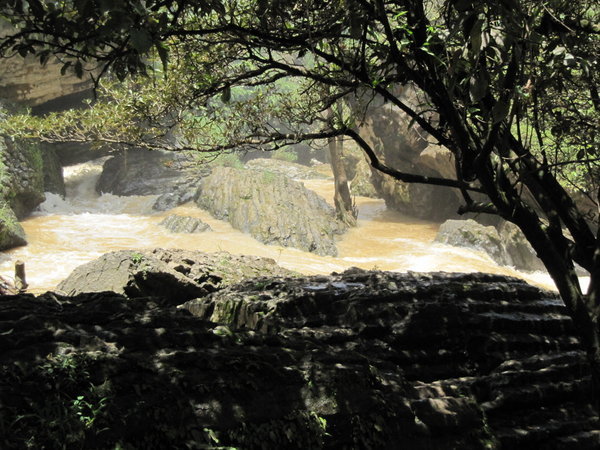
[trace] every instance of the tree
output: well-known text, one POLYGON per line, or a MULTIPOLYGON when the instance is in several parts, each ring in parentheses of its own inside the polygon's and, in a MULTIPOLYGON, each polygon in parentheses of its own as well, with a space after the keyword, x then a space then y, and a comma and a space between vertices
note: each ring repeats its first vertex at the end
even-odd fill
MULTIPOLYGON (((0 7, 0 14, 18 26, 17 32, 0 40, 0 51, 5 55, 35 53, 43 63, 54 53, 64 60, 64 68, 82 76, 88 63, 95 62, 94 77, 109 74, 123 81, 128 75, 149 74, 158 61, 184 81, 176 100, 180 112, 154 115, 157 124, 195 122, 182 111, 209 112, 216 95, 227 101, 238 86, 265 91, 285 79, 300 80, 303 107, 276 108, 278 117, 288 120, 287 127, 274 128, 254 121, 235 123, 236 118, 248 118, 248 108, 270 100, 262 94, 227 113, 239 142, 281 145, 307 139, 345 136, 356 140, 375 168, 402 181, 458 188, 465 202, 460 211, 497 214, 519 226, 552 276, 587 350, 596 381, 600 381, 600 256, 598 220, 598 164, 600 8, 593 1, 471 0, 300 0, 193 1, 183 0, 75 0, 67 1, 13 0, 0 7), (398 171, 382 162, 356 129, 364 107, 376 95, 405 112, 430 139, 446 147, 454 155, 456 179, 428 177, 398 171), (591 274, 588 292, 583 293, 575 272, 575 262, 591 274), (342 102, 345 113, 327 118, 325 111, 342 102), (408 103, 400 93, 411 88, 419 101, 408 103), (574 199, 581 194, 594 208, 587 211, 574 199)), ((179 142, 181 148, 193 147, 191 139, 179 142)), ((219 147, 234 146, 225 139, 219 147)))

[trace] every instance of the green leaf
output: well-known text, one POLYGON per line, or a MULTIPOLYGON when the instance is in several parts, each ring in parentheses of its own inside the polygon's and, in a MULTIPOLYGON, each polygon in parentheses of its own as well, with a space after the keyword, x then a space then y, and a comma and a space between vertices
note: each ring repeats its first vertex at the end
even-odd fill
POLYGON ((62 77, 63 76, 64 76, 69 68, 72 64, 72 62, 71 61, 67 61, 62 67, 60 72, 62 77))
POLYGON ((223 90, 221 95, 221 99, 223 102, 224 103, 229 103, 229 102, 231 99, 231 90, 230 86, 226 86, 223 90))
POLYGON ((470 35, 470 44, 471 50, 474 55, 473 59, 477 59, 481 50, 482 46, 483 37, 482 33, 483 25, 484 23, 482 19, 477 19, 471 30, 470 35))
POLYGON ((147 52, 151 47, 153 43, 152 38, 149 32, 143 29, 133 29, 130 34, 130 41, 133 47, 138 53, 142 54, 147 52))
POLYGON ((488 84, 485 78, 482 74, 478 74, 478 75, 470 78, 469 83, 469 92, 470 98, 473 103, 476 103, 483 98, 486 94, 488 90, 488 84))
POLYGON ((509 104, 505 102, 500 100, 494 106, 492 110, 492 115, 493 123, 495 124, 500 122, 506 118, 509 112, 509 104))
POLYGON ((83 66, 81 61, 77 61, 74 66, 74 70, 77 77, 81 79, 83 76, 83 66))
POLYGON ((154 44, 157 51, 161 61, 162 62, 163 70, 166 74, 168 66, 169 48, 162 42, 158 42, 154 44))

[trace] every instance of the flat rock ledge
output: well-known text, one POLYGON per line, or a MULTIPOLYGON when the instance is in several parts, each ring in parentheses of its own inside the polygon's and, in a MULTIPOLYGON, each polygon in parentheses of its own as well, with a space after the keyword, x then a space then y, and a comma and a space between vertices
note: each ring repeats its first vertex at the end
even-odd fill
POLYGON ((481 274, 399 274, 352 269, 341 274, 294 278, 260 277, 229 286, 175 308, 145 297, 129 299, 113 293, 96 293, 65 297, 51 293, 40 296, 0 296, 0 448, 131 448, 348 449, 597 449, 600 445, 599 418, 589 402, 593 399, 588 366, 559 298, 513 278, 481 274))
POLYGON ((107 253, 97 259, 78 267, 64 280, 58 286, 58 290, 68 295, 75 295, 83 293, 108 291, 124 295, 130 298, 141 297, 159 297, 172 304, 177 305, 194 298, 202 296, 231 284, 253 277, 269 275, 274 276, 294 276, 295 272, 279 267, 273 259, 254 256, 234 255, 224 252, 207 253, 199 251, 154 248, 143 250, 126 250, 107 253))

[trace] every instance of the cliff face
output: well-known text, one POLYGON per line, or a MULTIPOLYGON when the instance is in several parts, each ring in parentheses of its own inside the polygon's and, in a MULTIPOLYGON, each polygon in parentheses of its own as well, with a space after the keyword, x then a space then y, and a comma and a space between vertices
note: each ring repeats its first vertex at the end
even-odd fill
MULTIPOLYGON (((42 66, 37 58, 30 56, 24 58, 17 56, 3 60, 0 69, 0 98, 11 102, 33 107, 39 106, 51 101, 67 100, 74 95, 90 90, 92 86, 89 78, 80 79, 73 75, 68 74, 61 76, 60 72, 62 65, 58 60, 50 60, 46 65, 42 66)), ((0 20, 0 35, 8 35, 12 30, 11 26, 0 20)))
MULTIPOLYGON (((397 107, 385 102, 380 98, 375 98, 369 105, 365 119, 359 130, 362 137, 374 150, 380 159, 392 168, 411 174, 454 178, 453 172, 454 162, 449 151, 439 146, 429 145, 426 133, 415 126, 410 126, 412 120, 397 107)), ((399 182, 377 171, 373 171, 372 178, 376 191, 389 207, 412 216, 441 222, 456 215, 459 204, 459 192, 453 189, 429 185, 399 182)), ((418 102, 410 90, 406 89, 401 97, 409 104, 418 102)))
POLYGON ((61 168, 55 154, 52 149, 42 149, 37 142, 28 142, 21 140, 15 140, 8 136, 0 135, 0 249, 2 250, 26 244, 24 232, 18 221, 30 214, 39 204, 45 200, 44 192, 52 192, 64 194, 64 182, 61 168))

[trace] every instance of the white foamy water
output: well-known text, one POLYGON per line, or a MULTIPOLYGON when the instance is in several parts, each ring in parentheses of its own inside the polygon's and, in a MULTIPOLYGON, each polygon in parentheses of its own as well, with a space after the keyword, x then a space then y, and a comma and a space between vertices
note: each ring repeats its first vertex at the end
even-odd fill
MULTIPOLYGON (((181 206, 165 213, 158 213, 151 209, 156 196, 121 197, 109 194, 97 195, 95 185, 100 174, 102 160, 66 168, 67 194, 65 199, 49 193, 47 199, 33 215, 22 223, 28 237, 29 245, 1 254, 0 275, 11 278, 15 260, 25 260, 30 291, 37 293, 52 289, 76 267, 109 251, 161 247, 208 251, 226 251, 237 254, 250 254, 272 258, 284 267, 307 274, 339 272, 353 266, 371 269, 402 271, 490 272, 523 277, 545 287, 554 286, 547 274, 522 274, 506 267, 499 267, 486 254, 433 243, 438 224, 410 218, 386 209, 383 201, 365 198, 356 198, 360 213, 357 227, 348 231, 338 242, 339 257, 323 257, 291 248, 265 245, 231 227, 228 223, 214 219, 210 214, 191 205, 181 206), (214 231, 200 234, 173 234, 159 226, 159 222, 169 213, 197 217, 210 225, 214 231)), ((311 180, 303 182, 331 202, 334 184, 329 180, 311 180)))

